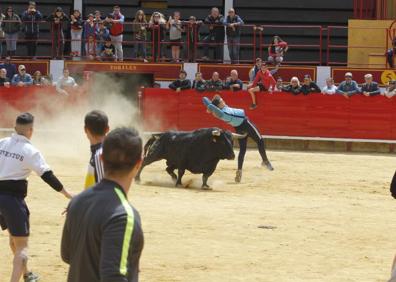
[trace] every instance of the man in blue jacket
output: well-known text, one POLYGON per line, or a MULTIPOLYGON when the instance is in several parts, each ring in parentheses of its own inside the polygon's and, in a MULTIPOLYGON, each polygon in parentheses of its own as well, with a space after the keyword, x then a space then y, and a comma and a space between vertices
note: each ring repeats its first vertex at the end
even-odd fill
POLYGON ((240 151, 238 157, 238 169, 236 173, 235 181, 238 183, 241 181, 242 175, 242 169, 247 147, 247 138, 250 137, 256 142, 258 149, 262 159, 262 165, 267 167, 267 169, 271 171, 274 170, 266 154, 265 145, 264 139, 256 127, 248 118, 245 113, 243 109, 233 108, 227 106, 223 99, 222 99, 220 95, 215 95, 212 100, 212 101, 206 97, 203 97, 203 102, 206 107, 208 112, 213 114, 217 118, 225 122, 233 127, 238 134, 247 134, 246 138, 240 139, 238 140, 239 142, 240 151))
POLYGON ((30 0, 28 8, 22 15, 22 20, 24 25, 23 30, 25 34, 25 38, 26 42, 28 56, 34 59, 36 55, 37 43, 39 32, 39 22, 43 19, 42 15, 40 11, 36 10, 36 3, 30 0))

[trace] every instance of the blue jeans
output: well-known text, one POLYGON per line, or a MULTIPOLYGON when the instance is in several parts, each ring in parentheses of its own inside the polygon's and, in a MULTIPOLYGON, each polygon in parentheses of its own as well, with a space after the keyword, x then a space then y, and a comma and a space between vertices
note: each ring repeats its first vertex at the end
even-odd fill
POLYGON ((230 59, 231 57, 231 62, 234 63, 238 64, 239 62, 239 55, 240 47, 239 42, 240 44, 240 38, 239 36, 237 37, 227 37, 227 46, 229 51, 230 59))
POLYGON ((133 58, 137 58, 139 54, 141 57, 146 58, 146 48, 145 43, 146 42, 142 41, 138 43, 135 43, 133 50, 133 58))

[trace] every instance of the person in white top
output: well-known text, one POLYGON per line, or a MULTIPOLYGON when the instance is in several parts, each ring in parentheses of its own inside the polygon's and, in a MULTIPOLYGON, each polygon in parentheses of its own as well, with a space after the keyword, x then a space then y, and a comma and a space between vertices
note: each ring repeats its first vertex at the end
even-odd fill
POLYGON ((322 94, 327 94, 332 95, 336 93, 337 89, 337 88, 334 83, 334 79, 330 77, 326 79, 326 86, 324 86, 322 90, 322 94))
POLYGON ((11 137, 0 139, 0 225, 3 230, 8 229, 10 237, 10 246, 14 255, 13 264, 13 269, 10 282, 18 282, 23 274, 25 281, 38 281, 38 276, 28 270, 27 265, 28 256, 27 251, 29 232, 29 210, 24 199, 26 197, 28 184, 27 179, 32 171, 39 175, 43 180, 55 190, 63 194, 69 200, 72 196, 63 186, 53 173, 41 154, 30 142, 33 132, 33 127, 34 117, 29 113, 23 113, 16 118, 15 132, 11 137))
POLYGON ((63 76, 59 78, 56 84, 56 88, 57 92, 64 95, 69 96, 69 94, 65 89, 79 86, 71 76, 69 76, 69 71, 68 69, 64 69, 63 72, 63 76))

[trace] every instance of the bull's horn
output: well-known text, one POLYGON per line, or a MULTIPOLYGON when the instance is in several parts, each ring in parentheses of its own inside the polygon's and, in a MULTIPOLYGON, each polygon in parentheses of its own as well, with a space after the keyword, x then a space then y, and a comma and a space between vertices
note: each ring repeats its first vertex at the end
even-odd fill
POLYGON ((213 130, 212 133, 213 136, 220 136, 221 134, 220 130, 213 130))
POLYGON ((247 136, 246 132, 245 134, 241 134, 233 133, 232 134, 233 139, 242 139, 247 137, 247 136))

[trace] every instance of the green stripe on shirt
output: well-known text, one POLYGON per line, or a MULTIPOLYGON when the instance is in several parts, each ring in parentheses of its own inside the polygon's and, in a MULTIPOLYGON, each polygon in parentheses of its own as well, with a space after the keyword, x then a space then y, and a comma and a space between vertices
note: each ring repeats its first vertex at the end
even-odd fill
POLYGON ((114 188, 115 193, 116 193, 120 200, 127 214, 127 222, 123 241, 121 258, 120 265, 120 272, 123 276, 127 274, 127 263, 130 245, 130 244, 132 237, 134 225, 134 214, 132 208, 129 203, 124 194, 118 188, 114 188))

